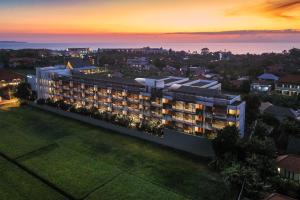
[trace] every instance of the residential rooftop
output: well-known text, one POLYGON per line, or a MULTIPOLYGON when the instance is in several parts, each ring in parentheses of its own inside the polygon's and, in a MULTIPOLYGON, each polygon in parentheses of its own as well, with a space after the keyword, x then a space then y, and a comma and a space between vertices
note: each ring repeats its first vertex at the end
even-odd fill
POLYGON ((74 74, 71 76, 64 76, 59 78, 65 80, 84 81, 88 83, 94 84, 106 82, 108 83, 123 84, 134 86, 144 86, 133 79, 129 79, 116 77, 110 77, 98 74, 74 74))
POLYGON ((290 197, 280 194, 276 193, 273 193, 269 195, 269 196, 264 199, 265 200, 297 200, 290 197))
POLYGON ((286 75, 280 78, 279 81, 279 82, 284 83, 289 83, 300 84, 300 75, 288 74, 290 75, 286 75))
POLYGON ((0 81, 4 81, 9 82, 15 79, 21 79, 25 78, 23 76, 18 74, 4 69, 0 69, 0 81))
POLYGON ((265 74, 261 74, 261 75, 257 77, 258 79, 267 80, 271 80, 275 81, 279 80, 279 77, 275 75, 268 73, 263 73, 265 74))
POLYGON ((300 173, 300 157, 299 155, 295 155, 289 154, 288 155, 284 155, 277 157, 276 161, 276 165, 281 168, 286 169, 290 171, 291 171, 295 172, 300 173))

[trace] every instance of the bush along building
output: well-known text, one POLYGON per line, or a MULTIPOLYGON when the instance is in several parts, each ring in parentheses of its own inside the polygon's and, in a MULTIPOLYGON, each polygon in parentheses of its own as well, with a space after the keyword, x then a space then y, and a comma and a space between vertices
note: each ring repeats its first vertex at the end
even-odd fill
POLYGON ((244 133, 245 103, 241 101, 240 95, 235 95, 223 94, 221 91, 221 84, 216 81, 210 80, 191 80, 181 77, 152 77, 131 79, 107 77, 99 74, 96 67, 88 67, 70 68, 63 66, 53 66, 55 67, 37 68, 36 73, 38 99, 50 99, 53 101, 63 101, 78 108, 98 109, 100 113, 109 113, 129 117, 137 124, 154 122, 176 130, 183 133, 197 136, 208 135, 212 135, 218 130, 228 125, 237 126, 242 137, 244 133))

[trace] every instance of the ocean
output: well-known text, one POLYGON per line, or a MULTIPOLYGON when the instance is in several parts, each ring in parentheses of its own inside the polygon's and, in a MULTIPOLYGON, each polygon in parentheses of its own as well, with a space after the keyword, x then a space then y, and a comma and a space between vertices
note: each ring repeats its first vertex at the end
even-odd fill
POLYGON ((210 51, 230 51, 235 54, 244 54, 249 53, 254 54, 269 53, 273 52, 276 53, 280 53, 284 50, 288 50, 292 48, 300 48, 300 42, 296 43, 281 42, 255 43, 241 43, 237 42, 233 43, 188 43, 181 42, 175 43, 149 43, 145 42, 129 43, 107 43, 103 42, 99 43, 24 43, 4 42, 0 42, 0 49, 15 49, 13 50, 22 49, 40 49, 42 48, 56 50, 63 50, 67 48, 76 47, 87 47, 91 48, 95 50, 99 48, 139 48, 148 46, 154 48, 161 47, 166 49, 170 49, 178 51, 182 50, 191 52, 195 51, 200 52, 202 48, 206 47, 210 49, 210 51))

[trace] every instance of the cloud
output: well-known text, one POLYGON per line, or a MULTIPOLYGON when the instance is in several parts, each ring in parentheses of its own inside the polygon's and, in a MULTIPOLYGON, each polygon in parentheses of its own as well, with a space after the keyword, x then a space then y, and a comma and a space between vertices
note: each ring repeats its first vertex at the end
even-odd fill
POLYGON ((266 17, 279 18, 290 20, 296 20, 300 19, 300 0, 266 0, 259 4, 250 4, 240 7, 234 8, 225 12, 226 16, 246 15, 261 15, 266 17))
POLYGON ((286 30, 238 30, 226 31, 208 32, 179 32, 165 33, 168 34, 195 34, 212 35, 219 35, 226 34, 230 35, 239 34, 243 35, 250 34, 286 34, 300 34, 300 30, 288 29, 286 30))

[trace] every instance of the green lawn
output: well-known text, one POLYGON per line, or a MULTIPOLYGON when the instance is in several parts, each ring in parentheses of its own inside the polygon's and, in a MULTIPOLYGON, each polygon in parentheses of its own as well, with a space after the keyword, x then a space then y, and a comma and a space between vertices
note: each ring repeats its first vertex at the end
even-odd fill
MULTIPOLYGON (((21 107, 6 112, 0 110, 0 152, 4 153, 61 189, 76 198, 99 199, 201 199, 205 200, 222 199, 232 199, 232 196, 221 180, 219 175, 213 172, 208 168, 206 163, 188 155, 170 150, 157 145, 107 131, 69 119, 64 118, 28 107, 21 107)), ((0 193, 5 194, 5 190, 0 193)))
POLYGON ((87 197, 87 200, 96 200, 100 199, 103 200, 120 199, 141 200, 139 199, 158 200, 168 200, 166 199, 175 200, 182 200, 183 198, 179 195, 165 189, 157 185, 153 184, 129 174, 122 174, 116 178, 87 197))
POLYGON ((24 171, 15 165, 0 157, 0 199, 7 200, 12 200, 41 199, 42 196, 46 200, 55 200, 53 199, 61 200, 65 199, 65 198, 41 182, 37 179, 28 174, 24 171))

